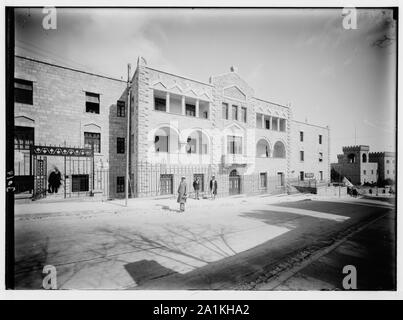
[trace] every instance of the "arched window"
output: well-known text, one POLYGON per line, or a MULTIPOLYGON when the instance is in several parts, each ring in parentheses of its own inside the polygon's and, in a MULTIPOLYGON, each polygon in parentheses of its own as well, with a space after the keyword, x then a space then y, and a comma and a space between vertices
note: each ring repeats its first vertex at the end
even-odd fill
POLYGON ((230 176, 238 176, 239 175, 236 169, 235 169, 230 172, 230 176))
POLYGON ((364 153, 362 156, 362 162, 365 163, 367 162, 367 155, 364 153))
POLYGON ((264 139, 260 139, 257 143, 256 148, 256 157, 266 158, 270 157, 270 146, 268 142, 264 139))
POLYGON ((280 141, 277 141, 274 146, 273 151, 273 158, 284 158, 286 157, 286 153, 284 144, 280 141))
POLYGON ((165 152, 174 153, 178 152, 179 148, 179 139, 178 135, 174 130, 169 127, 163 127, 158 129, 155 133, 154 138, 154 144, 155 152, 165 152))
POLYGON ((348 157, 349 163, 355 163, 356 161, 356 155, 352 153, 353 154, 349 154, 348 157))

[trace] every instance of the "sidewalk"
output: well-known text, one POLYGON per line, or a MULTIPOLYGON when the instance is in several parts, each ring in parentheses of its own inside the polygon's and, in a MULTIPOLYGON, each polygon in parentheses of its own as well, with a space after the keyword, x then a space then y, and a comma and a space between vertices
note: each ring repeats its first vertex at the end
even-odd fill
MULTIPOLYGON (((98 201, 81 199, 64 201, 46 202, 37 201, 28 203, 15 204, 15 216, 25 215, 46 214, 61 214, 94 213, 139 212, 153 212, 162 210, 175 212, 180 208, 176 201, 176 197, 169 198, 136 198, 128 199, 128 204, 126 208, 124 199, 108 200, 102 200, 98 201)), ((251 196, 241 195, 218 198, 214 200, 210 199, 204 199, 196 200, 192 198, 188 198, 186 206, 188 212, 195 208, 200 208, 202 207, 206 210, 211 207, 216 206, 232 206, 237 203, 244 203, 249 201, 254 202, 263 198, 265 203, 276 203, 288 201, 296 201, 310 198, 314 195, 304 194, 296 194, 294 195, 261 195, 251 196)))

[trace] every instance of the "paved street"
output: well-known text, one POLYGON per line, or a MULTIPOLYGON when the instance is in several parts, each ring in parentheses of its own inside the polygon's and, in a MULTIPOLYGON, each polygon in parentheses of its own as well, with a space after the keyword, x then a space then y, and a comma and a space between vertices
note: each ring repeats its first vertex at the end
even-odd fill
MULTIPOLYGON (((159 199, 155 200, 131 199, 127 208, 122 206, 123 201, 95 202, 87 201, 47 202, 16 205, 15 223, 16 241, 16 287, 38 289, 42 286, 42 270, 45 265, 54 265, 57 270, 58 289, 82 289, 86 288, 107 289, 226 289, 265 290, 263 286, 275 276, 286 272, 302 261, 306 261, 317 252, 331 246, 374 219, 385 216, 383 231, 394 230, 394 209, 387 202, 359 199, 319 198, 313 195, 263 196, 249 197, 239 196, 213 200, 189 200, 185 214, 178 213, 176 199, 159 199)), ((376 231, 361 241, 362 257, 372 244, 371 237, 380 236, 376 231)), ((393 238, 390 234, 387 249, 393 250, 393 238)), ((320 272, 327 273, 329 267, 324 264, 319 267, 320 272)), ((381 251, 371 250, 372 259, 381 251)), ((288 282, 281 289, 294 288, 288 282)))

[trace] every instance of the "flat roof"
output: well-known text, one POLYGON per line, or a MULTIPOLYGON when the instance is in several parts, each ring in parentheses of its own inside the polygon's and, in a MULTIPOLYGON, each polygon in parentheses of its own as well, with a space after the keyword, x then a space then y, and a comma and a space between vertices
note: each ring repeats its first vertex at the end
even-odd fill
POLYGON ((89 72, 78 69, 67 67, 49 62, 38 60, 34 58, 31 58, 18 55, 15 55, 15 57, 43 64, 51 66, 68 70, 86 74, 103 78, 115 81, 120 81, 118 82, 126 83, 126 81, 119 79, 94 73, 89 72))

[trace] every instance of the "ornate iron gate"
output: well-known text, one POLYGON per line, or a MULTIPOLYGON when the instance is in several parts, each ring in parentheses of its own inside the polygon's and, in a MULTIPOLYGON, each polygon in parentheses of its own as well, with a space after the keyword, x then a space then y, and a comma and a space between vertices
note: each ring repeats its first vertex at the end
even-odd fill
POLYGON ((65 147, 55 146, 40 146, 36 145, 31 147, 30 151, 31 155, 34 180, 34 186, 33 199, 39 199, 47 196, 48 190, 48 177, 49 157, 59 157, 58 162, 63 169, 58 171, 62 173, 63 187, 59 196, 65 198, 73 193, 93 195, 94 186, 94 154, 92 149, 86 148, 65 147), (75 187, 78 182, 79 188, 75 187))

